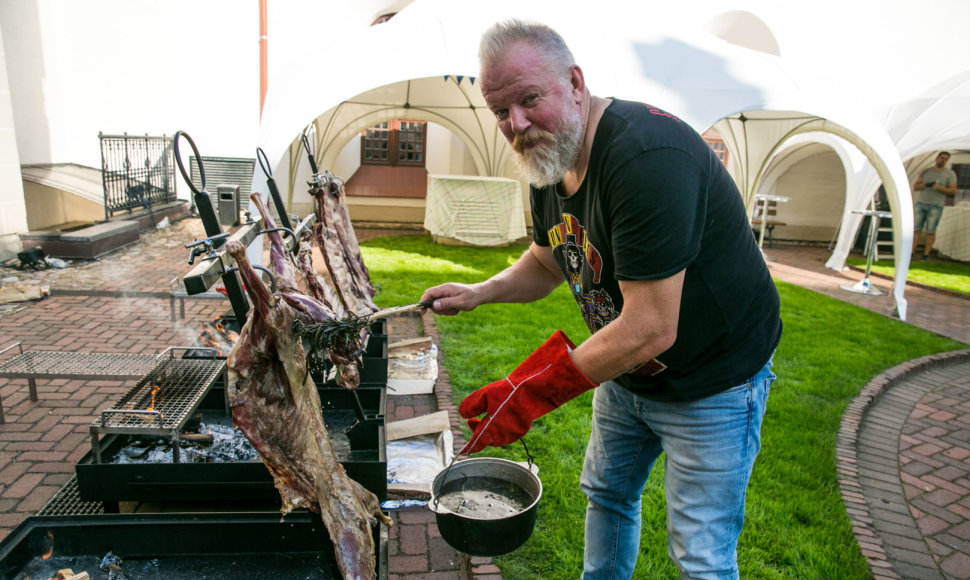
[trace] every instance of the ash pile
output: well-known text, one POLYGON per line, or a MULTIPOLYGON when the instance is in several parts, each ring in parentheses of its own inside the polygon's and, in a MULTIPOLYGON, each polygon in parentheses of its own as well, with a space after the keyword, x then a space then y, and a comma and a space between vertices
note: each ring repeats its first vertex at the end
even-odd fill
MULTIPOLYGON (((260 457, 251 443, 239 429, 233 425, 230 417, 214 415, 213 420, 206 422, 202 413, 197 413, 176 440, 162 436, 130 436, 126 443, 108 463, 121 465, 142 464, 163 464, 174 463, 173 445, 180 445, 180 463, 261 462, 260 457)), ((350 412, 329 417, 328 434, 339 458, 349 458, 351 454, 351 444, 346 432, 355 422, 350 412)))
MULTIPOLYGON (((199 433, 183 434, 176 443, 181 446, 180 461, 187 463, 205 463, 261 461, 255 449, 245 436, 236 427, 217 423, 199 423, 199 433)), ((172 463, 174 459, 171 438, 144 436, 130 438, 129 442, 115 456, 111 462, 115 464, 172 463)))

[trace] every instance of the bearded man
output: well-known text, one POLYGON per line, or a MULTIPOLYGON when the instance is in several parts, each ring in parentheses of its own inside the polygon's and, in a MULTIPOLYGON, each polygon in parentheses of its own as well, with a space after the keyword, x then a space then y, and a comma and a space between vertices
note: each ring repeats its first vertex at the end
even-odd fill
POLYGON ((530 182, 534 231, 531 246, 514 265, 482 282, 470 285, 450 283, 427 289, 421 300, 433 300, 435 314, 452 315, 490 303, 520 303, 541 299, 570 278, 569 243, 582 247, 582 276, 570 286, 580 306, 607 295, 618 315, 604 326, 590 324, 592 335, 577 347, 559 329, 506 378, 476 390, 462 401, 459 411, 473 431, 466 453, 518 441, 538 418, 594 387, 591 433, 580 481, 587 498, 583 579, 630 578, 635 568, 640 538, 640 497, 655 460, 664 452, 669 554, 684 578, 737 579, 736 548, 744 517, 745 492, 760 445, 760 426, 773 379, 772 357, 782 334, 778 295, 749 226, 742 198, 726 170, 698 133, 674 116, 648 104, 592 96, 567 45, 555 31, 541 24, 512 21, 496 24, 483 35, 480 48, 480 84, 483 95, 530 182))

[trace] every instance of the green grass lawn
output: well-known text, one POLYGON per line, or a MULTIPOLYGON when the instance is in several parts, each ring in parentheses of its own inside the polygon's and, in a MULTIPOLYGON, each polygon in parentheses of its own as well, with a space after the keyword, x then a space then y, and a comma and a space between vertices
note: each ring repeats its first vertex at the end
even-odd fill
MULTIPOLYGON (((836 479, 835 440, 844 409, 873 376, 899 363, 932 353, 961 348, 961 344, 874 313, 779 281, 785 332, 775 358, 776 381, 773 385, 763 428, 763 446, 749 487, 745 527, 738 550, 742 579, 867 579, 871 576, 855 542, 836 479)), ((534 534, 522 548, 496 560, 506 578, 577 578, 581 572, 585 499, 579 488, 579 476, 589 431, 591 391, 535 422, 526 439, 545 486, 534 534)), ((563 286, 546 299, 529 305, 489 305, 457 317, 436 317, 443 355, 457 402, 473 390, 507 375, 557 328, 562 328, 577 344, 589 336, 572 296, 563 286)), ((363 244, 363 252, 374 282, 383 288, 376 301, 383 307, 418 301, 424 288, 446 281, 476 282, 511 264, 526 249, 522 246, 485 249, 436 245, 424 236, 376 239, 363 244)), ((677 578, 676 570, 667 557, 662 470, 658 465, 643 493, 643 527, 636 578, 677 578)), ((526 458, 521 444, 482 452, 519 461, 526 458)))
MULTIPOLYGON (((959 262, 951 262, 933 261, 925 262, 913 260, 906 276, 909 281, 970 295, 970 264, 959 262)), ((895 267, 894 260, 884 260, 874 261, 871 267, 872 272, 891 277, 894 276, 895 267)), ((845 261, 849 264, 864 269, 866 265, 866 258, 850 257, 845 261)))

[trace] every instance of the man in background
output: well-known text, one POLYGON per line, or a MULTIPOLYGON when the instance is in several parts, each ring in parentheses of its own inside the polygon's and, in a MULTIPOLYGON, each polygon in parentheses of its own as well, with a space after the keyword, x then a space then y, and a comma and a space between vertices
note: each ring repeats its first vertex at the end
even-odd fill
POLYGON ((937 155, 934 165, 922 171, 913 186, 914 191, 919 192, 914 209, 914 235, 912 253, 915 257, 921 231, 925 231, 925 240, 921 261, 928 261, 936 236, 936 230, 940 221, 947 196, 952 196, 956 193, 957 179, 954 171, 946 167, 950 157, 949 152, 943 151, 937 155))

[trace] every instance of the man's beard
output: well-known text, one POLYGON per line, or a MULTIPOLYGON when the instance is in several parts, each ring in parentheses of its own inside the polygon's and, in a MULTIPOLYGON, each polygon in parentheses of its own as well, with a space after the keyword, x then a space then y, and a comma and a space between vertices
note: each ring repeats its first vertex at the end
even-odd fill
POLYGON ((575 164, 582 144, 583 127, 581 114, 567 102, 554 133, 531 127, 524 133, 516 135, 513 139, 512 146, 516 154, 517 164, 526 175, 530 183, 537 187, 544 187, 558 183, 575 164))

